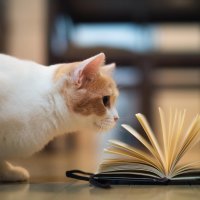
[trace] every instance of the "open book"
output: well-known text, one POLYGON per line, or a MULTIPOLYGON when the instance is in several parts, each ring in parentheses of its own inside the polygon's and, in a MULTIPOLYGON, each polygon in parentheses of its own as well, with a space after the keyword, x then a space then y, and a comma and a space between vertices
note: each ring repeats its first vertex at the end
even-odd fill
POLYGON ((114 177, 114 179, 123 177, 124 182, 127 176, 127 180, 132 177, 139 181, 142 179, 147 180, 151 182, 151 179, 155 181, 163 181, 176 180, 180 183, 185 180, 200 180, 200 147, 195 159, 184 159, 187 153, 194 148, 196 144, 200 141, 200 115, 195 116, 190 125, 185 131, 184 127, 186 111, 170 110, 169 117, 160 107, 159 109, 160 118, 162 131, 156 136, 149 125, 144 115, 140 114, 136 114, 137 118, 144 130, 146 135, 146 139, 129 125, 124 124, 121 126, 131 134, 145 147, 146 151, 116 140, 110 140, 110 146, 104 151, 112 154, 116 157, 105 160, 100 166, 99 172, 100 172, 102 178, 110 178, 114 177))
POLYGON ((144 115, 140 114, 136 114, 136 117, 143 128, 146 135, 146 137, 144 137, 131 127, 123 123, 122 127, 128 131, 133 137, 133 143, 134 143, 135 138, 141 143, 144 148, 143 149, 132 146, 117 140, 110 140, 110 146, 104 152, 111 154, 111 158, 104 160, 99 168, 99 172, 95 174, 87 173, 77 170, 73 170, 66 172, 66 175, 73 178, 90 181, 90 183, 97 186, 106 188, 113 184, 200 184, 200 148, 196 149, 194 147, 200 145, 200 114, 196 115, 189 125, 189 127, 185 127, 186 121, 185 119, 186 115, 186 110, 180 111, 170 109, 168 117, 166 113, 159 107, 159 113, 161 125, 161 132, 155 134, 149 125, 144 115))

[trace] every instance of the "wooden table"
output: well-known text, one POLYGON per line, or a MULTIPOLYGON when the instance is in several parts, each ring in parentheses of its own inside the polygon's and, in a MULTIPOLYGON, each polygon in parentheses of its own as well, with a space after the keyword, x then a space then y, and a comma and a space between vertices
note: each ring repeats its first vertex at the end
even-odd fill
POLYGON ((55 199, 62 200, 79 200, 102 199, 115 200, 119 199, 128 200, 146 200, 158 200, 200 200, 200 185, 196 186, 191 186, 187 185, 183 186, 136 186, 138 185, 130 186, 114 186, 110 189, 95 188, 89 185, 89 183, 81 181, 77 181, 65 177, 65 171, 70 169, 77 168, 93 172, 95 164, 91 164, 94 160, 92 153, 84 152, 82 150, 82 157, 80 152, 76 155, 71 153, 66 155, 66 153, 53 155, 51 154, 38 154, 31 158, 24 160, 16 160, 12 163, 21 165, 28 169, 31 175, 30 183, 20 184, 0 184, 0 200, 29 200, 38 199, 47 200, 55 199))
POLYGON ((84 200, 97 199, 105 199, 112 200, 120 199, 127 200, 131 199, 146 200, 158 200, 156 199, 165 200, 200 200, 200 186, 115 186, 110 189, 103 189, 91 187, 88 183, 80 182, 69 181, 64 183, 40 183, 22 184, 0 185, 0 199, 3 200, 11 200, 9 199, 20 200, 26 199, 30 200, 37 199, 49 200, 53 199, 66 200, 77 200, 79 199, 84 200))

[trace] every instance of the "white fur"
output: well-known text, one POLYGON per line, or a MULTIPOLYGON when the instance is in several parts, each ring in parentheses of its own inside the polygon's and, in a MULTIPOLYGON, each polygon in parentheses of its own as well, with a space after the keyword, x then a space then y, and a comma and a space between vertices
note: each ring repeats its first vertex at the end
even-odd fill
MULTIPOLYGON (((95 116, 83 116, 70 112, 66 105, 65 100, 60 92, 60 87, 67 77, 62 78, 55 83, 53 77, 59 65, 56 65, 48 67, 33 62, 21 60, 7 55, 0 54, 0 181, 23 181, 29 179, 29 174, 27 170, 21 167, 11 165, 7 160, 15 157, 27 157, 40 150, 51 140, 55 137, 66 132, 73 132, 88 129, 94 129, 94 126, 102 130, 110 129, 115 124, 113 116, 118 117, 116 110, 113 108, 107 111, 108 112, 106 118, 98 118, 95 116)), ((104 57, 101 53, 99 56, 104 57)))
POLYGON ((53 74, 56 69, 56 66, 52 67, 48 67, 29 61, 24 61, 5 55, 0 54, 0 160, 5 158, 30 156, 35 152, 40 150, 46 144, 55 136, 66 131, 66 128, 71 131, 70 123, 72 127, 72 118, 68 117, 69 113, 63 99, 58 90, 55 83, 53 83, 53 74))

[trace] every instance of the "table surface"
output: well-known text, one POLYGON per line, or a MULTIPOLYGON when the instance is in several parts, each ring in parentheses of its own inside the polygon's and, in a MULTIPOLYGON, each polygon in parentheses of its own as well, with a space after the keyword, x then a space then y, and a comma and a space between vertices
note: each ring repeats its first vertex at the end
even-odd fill
POLYGON ((37 199, 37 200, 41 199, 45 200, 57 199, 61 200, 63 199, 67 200, 76 199, 86 200, 95 199, 107 199, 111 200, 122 199, 126 200, 130 199, 149 200, 151 199, 156 200, 156 199, 169 200, 173 199, 178 200, 200 200, 200 186, 114 186, 110 189, 95 188, 86 183, 78 181, 70 181, 63 183, 47 183, 13 184, 8 184, 0 185, 0 200, 8 200, 13 199, 17 200, 30 199, 28 200, 37 199))
POLYGON ((29 183, 13 184, 0 184, 0 200, 28 200, 38 199, 46 200, 57 199, 74 200, 79 199, 84 200, 97 199, 107 199, 112 200, 121 199, 126 200, 131 199, 146 200, 144 199, 179 200, 200 200, 200 185, 194 186, 185 185, 179 186, 141 186, 137 185, 129 186, 114 186, 110 189, 103 189, 90 186, 89 183, 82 181, 78 181, 65 177, 65 171, 76 168, 81 169, 85 171, 94 172, 96 160, 95 161, 96 156, 93 157, 90 149, 90 152, 80 152, 75 155, 70 153, 68 154, 46 155, 40 154, 28 159, 16 160, 11 163, 22 166, 29 170, 31 177, 29 183))

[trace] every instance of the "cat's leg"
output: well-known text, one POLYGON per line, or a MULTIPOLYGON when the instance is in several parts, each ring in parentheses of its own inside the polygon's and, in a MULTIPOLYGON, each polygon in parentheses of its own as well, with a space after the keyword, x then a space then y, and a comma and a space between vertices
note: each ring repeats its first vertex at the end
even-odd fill
POLYGON ((18 166, 14 166, 10 163, 6 161, 0 161, 0 182, 19 182, 26 181, 28 180, 30 176, 28 171, 27 170, 23 168, 18 166))

